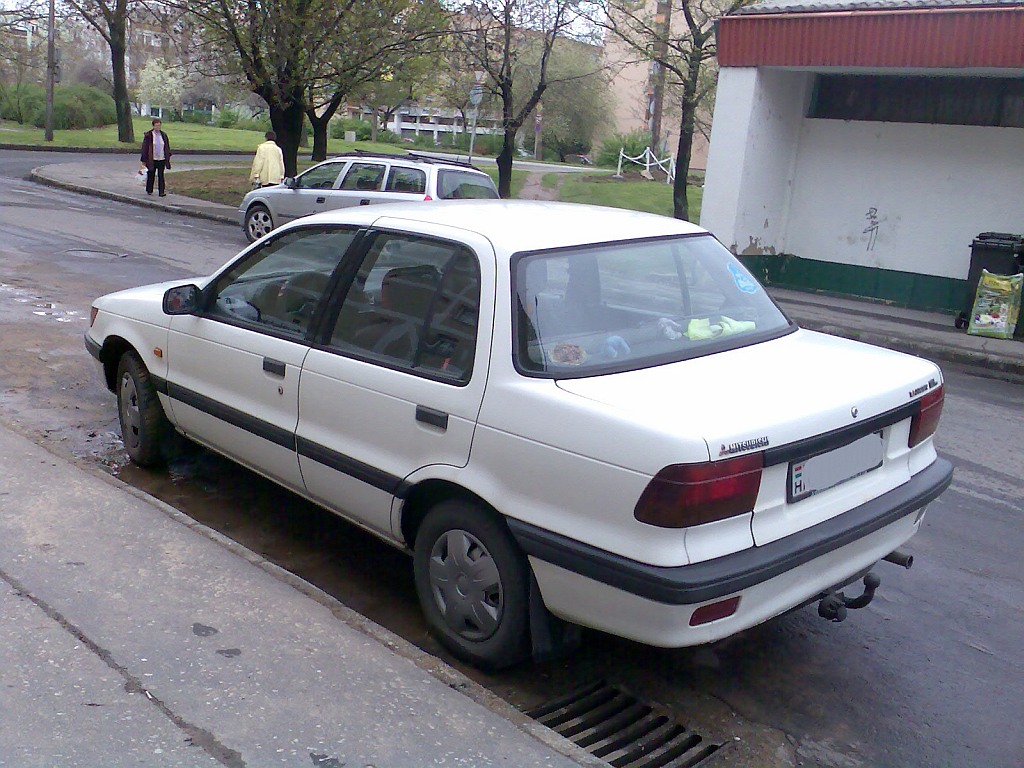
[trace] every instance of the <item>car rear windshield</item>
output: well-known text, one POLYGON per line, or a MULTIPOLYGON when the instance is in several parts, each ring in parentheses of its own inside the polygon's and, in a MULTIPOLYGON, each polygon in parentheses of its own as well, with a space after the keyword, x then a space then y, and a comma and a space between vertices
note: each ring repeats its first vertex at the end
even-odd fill
POLYGON ((494 199, 500 197, 490 177, 482 173, 452 169, 441 169, 438 173, 438 196, 442 199, 494 199))
POLYGON ((526 374, 565 378, 633 370, 694 357, 765 340, 788 332, 794 328, 743 265, 711 235, 701 234, 523 254, 514 257, 515 351, 517 369, 526 374))

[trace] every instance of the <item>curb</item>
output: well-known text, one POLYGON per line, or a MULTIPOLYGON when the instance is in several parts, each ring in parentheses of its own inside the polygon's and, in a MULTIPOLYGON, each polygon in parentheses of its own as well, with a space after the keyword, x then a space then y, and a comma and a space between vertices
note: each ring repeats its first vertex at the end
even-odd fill
POLYGON ((239 223, 237 217, 203 211, 161 202, 141 199, 118 193, 100 190, 54 179, 41 174, 37 168, 30 172, 28 178, 37 183, 85 195, 102 198, 146 208, 174 213, 181 215, 235 225, 239 223))
POLYGON ((990 375, 1001 373, 1024 382, 1024 359, 1015 360, 1004 356, 949 347, 934 343, 912 340, 907 338, 854 330, 848 328, 796 318, 801 327, 882 347, 894 349, 928 359, 939 360, 975 369, 982 369, 990 375))
POLYGON ((339 621, 385 647, 393 653, 409 661, 422 671, 514 725, 517 729, 583 768, 608 768, 608 764, 554 731, 540 724, 512 705, 452 666, 362 615, 308 581, 288 571, 229 537, 195 520, 169 504, 140 489, 134 487, 94 465, 83 461, 51 445, 40 443, 16 425, 3 421, 5 428, 31 442, 42 450, 111 486, 148 504, 175 522, 208 539, 324 607, 339 621))

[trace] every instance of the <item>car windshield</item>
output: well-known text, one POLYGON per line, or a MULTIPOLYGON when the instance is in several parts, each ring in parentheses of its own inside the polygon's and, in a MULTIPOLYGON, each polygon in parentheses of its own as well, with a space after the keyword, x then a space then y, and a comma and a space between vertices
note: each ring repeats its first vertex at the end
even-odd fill
POLYGON ((499 197, 498 193, 490 177, 482 173, 449 169, 441 169, 438 173, 438 196, 442 199, 495 199, 499 197))
POLYGON ((747 270, 712 236, 704 234, 521 254, 514 258, 516 367, 526 374, 565 378, 633 370, 685 359, 762 341, 791 331, 791 324, 747 270))

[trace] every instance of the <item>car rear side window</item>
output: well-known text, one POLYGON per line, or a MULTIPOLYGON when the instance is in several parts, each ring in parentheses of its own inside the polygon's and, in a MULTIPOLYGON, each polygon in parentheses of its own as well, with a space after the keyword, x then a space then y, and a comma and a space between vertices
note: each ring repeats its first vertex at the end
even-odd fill
POLYGON ((381 191, 386 168, 384 164, 366 163, 352 163, 341 184, 341 189, 346 190, 369 191, 381 191))
POLYGON ((711 235, 700 235, 642 241, 626 241, 605 245, 528 254, 516 258, 514 270, 515 294, 516 366, 525 373, 565 377, 631 370, 684 359, 761 341, 792 329, 787 319, 743 266, 711 235))
POLYGON ((355 237, 355 228, 317 228, 292 229, 257 249, 218 278, 214 287, 215 295, 208 314, 213 317, 300 337, 305 335, 315 310, 328 284, 329 279, 355 237))
POLYGON ((392 166, 385 190, 389 192, 417 194, 424 194, 426 190, 426 176, 423 171, 416 169, 392 166))
POLYGON ((490 177, 481 173, 451 169, 441 169, 438 173, 438 195, 440 199, 495 199, 499 197, 498 193, 490 177))
POLYGON ((339 351, 408 371, 457 384, 469 382, 475 354, 480 294, 480 273, 476 255, 461 245, 409 235, 381 234, 375 238, 342 304, 331 333, 330 345, 339 351))

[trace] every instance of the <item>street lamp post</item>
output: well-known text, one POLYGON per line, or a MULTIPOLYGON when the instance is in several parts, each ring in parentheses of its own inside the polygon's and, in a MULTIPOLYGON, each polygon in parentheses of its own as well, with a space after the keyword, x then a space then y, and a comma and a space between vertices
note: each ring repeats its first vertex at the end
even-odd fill
POLYGON ((44 135, 45 141, 50 142, 54 141, 53 124, 53 112, 54 84, 56 72, 55 38, 55 0, 49 0, 47 47, 47 63, 46 98, 44 124, 44 135))

